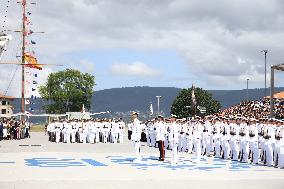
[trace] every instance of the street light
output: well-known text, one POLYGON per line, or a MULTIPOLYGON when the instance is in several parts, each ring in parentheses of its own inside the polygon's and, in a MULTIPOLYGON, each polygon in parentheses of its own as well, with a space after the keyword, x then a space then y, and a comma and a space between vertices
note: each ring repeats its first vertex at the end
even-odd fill
POLYGON ((158 103, 158 115, 160 112, 160 98, 163 96, 156 96, 158 103))
POLYGON ((266 85, 267 81, 267 67, 266 69, 267 65, 267 56, 268 50, 263 50, 260 52, 264 52, 265 58, 265 98, 267 95, 267 83, 266 85))
POLYGON ((249 101, 249 93, 248 89, 249 83, 249 78, 247 78, 247 101, 249 101))

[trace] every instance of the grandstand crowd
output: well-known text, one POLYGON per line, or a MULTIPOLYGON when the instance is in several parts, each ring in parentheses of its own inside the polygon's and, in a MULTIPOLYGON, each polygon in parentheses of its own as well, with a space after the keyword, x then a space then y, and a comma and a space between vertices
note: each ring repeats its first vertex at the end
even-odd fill
MULTIPOLYGON (((268 99, 264 99, 262 100, 241 102, 241 103, 237 105, 227 109, 223 111, 223 115, 225 116, 240 115, 243 117, 249 118, 253 118, 259 120, 263 118, 268 118, 270 115, 270 100, 268 99)), ((275 99, 275 106, 274 111, 276 120, 277 119, 284 119, 284 99, 275 99)))

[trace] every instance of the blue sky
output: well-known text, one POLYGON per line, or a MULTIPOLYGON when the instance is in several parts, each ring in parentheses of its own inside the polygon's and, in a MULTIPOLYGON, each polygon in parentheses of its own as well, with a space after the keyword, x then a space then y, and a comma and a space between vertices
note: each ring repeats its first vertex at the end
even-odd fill
POLYGON ((169 50, 141 51, 133 49, 106 49, 104 50, 99 50, 92 52, 84 51, 79 53, 71 54, 67 54, 63 56, 68 58, 66 58, 66 62, 70 61, 75 62, 80 62, 80 60, 87 60, 91 62, 95 65, 93 69, 87 71, 85 68, 83 70, 95 75, 97 84, 96 89, 97 90, 112 88, 132 86, 145 86, 168 87, 170 86, 175 87, 190 87, 194 80, 191 76, 190 69, 188 69, 183 59, 173 50, 169 50), (125 73, 113 73, 111 68, 115 64, 119 65, 124 64, 130 65, 136 62, 139 62, 157 72, 157 74, 149 75, 138 74, 133 75, 125 73))

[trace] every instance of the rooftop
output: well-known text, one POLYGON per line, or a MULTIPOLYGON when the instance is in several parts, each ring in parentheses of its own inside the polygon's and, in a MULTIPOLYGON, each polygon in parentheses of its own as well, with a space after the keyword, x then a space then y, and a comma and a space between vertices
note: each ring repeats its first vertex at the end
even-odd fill
POLYGON ((12 100, 16 98, 11 96, 6 96, 0 93, 0 99, 5 99, 12 100))

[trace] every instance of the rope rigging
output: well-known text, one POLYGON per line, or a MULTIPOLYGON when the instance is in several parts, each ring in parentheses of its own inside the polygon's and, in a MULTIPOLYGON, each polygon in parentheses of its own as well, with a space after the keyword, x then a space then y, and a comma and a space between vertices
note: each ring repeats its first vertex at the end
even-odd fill
POLYGON ((5 7, 3 18, 3 21, 0 35, 4 35, 7 30, 7 17, 10 4, 10 0, 7 0, 6 3, 6 5, 2 7, 5 7))

